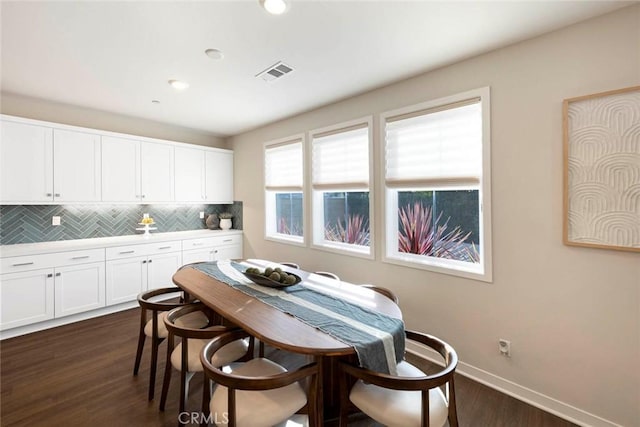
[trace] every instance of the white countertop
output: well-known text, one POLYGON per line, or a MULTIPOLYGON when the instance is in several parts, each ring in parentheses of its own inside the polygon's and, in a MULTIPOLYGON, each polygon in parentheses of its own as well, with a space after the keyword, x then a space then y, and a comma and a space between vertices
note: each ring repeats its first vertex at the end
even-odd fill
POLYGON ((118 246, 123 245, 140 244, 167 241, 230 235, 242 234, 242 230, 215 230, 202 229, 176 232, 152 233, 147 236, 143 234, 85 239, 69 240, 35 243, 31 243, 7 245, 0 245, 0 257, 9 257, 69 251, 118 246))

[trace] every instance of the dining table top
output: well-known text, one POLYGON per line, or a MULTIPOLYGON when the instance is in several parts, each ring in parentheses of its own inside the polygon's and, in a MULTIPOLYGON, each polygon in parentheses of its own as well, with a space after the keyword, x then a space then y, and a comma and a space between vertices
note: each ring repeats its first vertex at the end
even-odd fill
MULTIPOLYGON (((318 356, 338 356, 355 354, 354 348, 336 339, 324 332, 241 291, 194 268, 186 266, 174 273, 173 279, 174 283, 193 298, 197 299, 229 321, 242 328, 255 337, 275 347, 297 353, 318 356)), ((399 307, 391 300, 383 295, 368 288, 286 266, 271 261, 251 259, 243 261, 246 265, 261 268, 278 266, 301 277, 300 285, 395 318, 402 319, 402 314, 399 307)))

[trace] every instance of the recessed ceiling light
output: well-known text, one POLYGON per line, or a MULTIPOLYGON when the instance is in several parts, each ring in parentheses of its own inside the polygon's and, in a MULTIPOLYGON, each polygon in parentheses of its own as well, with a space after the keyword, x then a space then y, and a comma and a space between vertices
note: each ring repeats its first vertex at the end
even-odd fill
POLYGON ((216 60, 220 60, 224 58, 224 54, 218 49, 214 49, 213 48, 205 50, 205 54, 212 59, 216 60))
POLYGON ((190 85, 186 82, 178 80, 169 80, 168 83, 174 88, 178 90, 183 90, 188 88, 189 86, 190 85))
POLYGON ((259 2, 264 9, 268 12, 275 15, 280 15, 287 11, 288 7, 288 2, 284 0, 259 0, 259 2))

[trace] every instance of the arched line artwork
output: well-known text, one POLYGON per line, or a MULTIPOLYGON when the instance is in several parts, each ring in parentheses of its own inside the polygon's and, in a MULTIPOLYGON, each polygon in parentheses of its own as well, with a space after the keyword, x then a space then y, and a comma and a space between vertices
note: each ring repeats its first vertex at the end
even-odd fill
POLYGON ((567 245, 640 252, 640 86, 626 88, 568 99, 563 101, 563 124, 564 198, 563 241, 567 245))

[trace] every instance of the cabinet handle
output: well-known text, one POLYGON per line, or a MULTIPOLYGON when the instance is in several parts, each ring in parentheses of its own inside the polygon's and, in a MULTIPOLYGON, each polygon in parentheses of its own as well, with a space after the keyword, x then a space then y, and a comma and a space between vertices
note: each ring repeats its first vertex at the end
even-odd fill
POLYGON ((59 193, 55 193, 55 197, 59 197, 62 195, 59 193))
POLYGON ((13 267, 25 266, 29 265, 33 265, 35 263, 33 262, 26 262, 22 263, 12 264, 13 267))
POLYGON ((152 260, 148 260, 148 263, 152 263, 152 260))
POLYGON ((48 278, 52 278, 53 276, 53 274, 49 273, 49 275, 48 273, 46 277, 48 278))
POLYGON ((201 246, 204 244, 200 242, 201 243, 192 243, 192 246, 201 246))
POLYGON ((147 260, 143 260, 142 262, 143 264, 147 263, 147 260))
POLYGON ((145 198, 146 196, 144 194, 140 197, 145 198))
POLYGON ((75 256, 77 257, 73 257, 70 259, 75 260, 86 259, 90 257, 91 256, 75 256))
POLYGON ((167 249, 171 249, 171 246, 165 246, 157 248, 160 250, 167 249))
POLYGON ((232 242, 233 239, 226 239, 224 240, 222 241, 224 242, 232 242))
POLYGON ((52 195, 52 193, 46 193, 47 198, 48 197, 51 197, 52 195))
POLYGON ((59 272, 55 274, 56 277, 60 277, 61 275, 61 273, 59 272))
POLYGON ((128 251, 122 251, 118 253, 120 254, 128 254, 136 252, 134 250, 130 250, 128 251))

